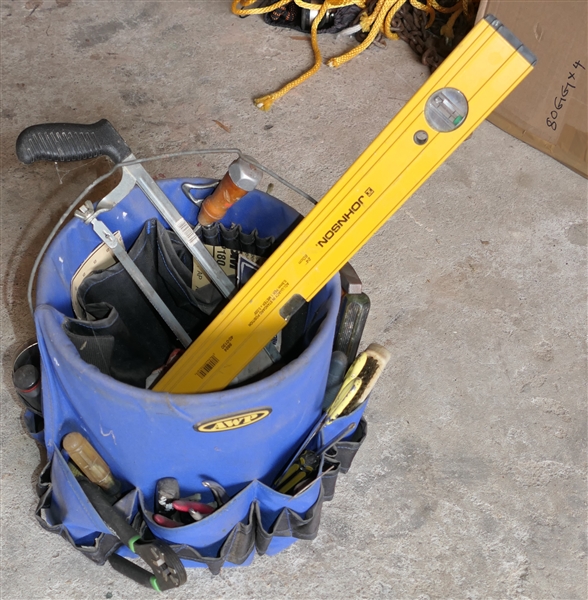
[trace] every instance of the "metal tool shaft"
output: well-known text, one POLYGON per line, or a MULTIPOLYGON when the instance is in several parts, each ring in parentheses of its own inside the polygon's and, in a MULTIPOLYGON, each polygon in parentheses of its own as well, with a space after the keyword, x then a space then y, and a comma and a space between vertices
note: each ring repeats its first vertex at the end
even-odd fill
MULTIPOLYGON (((124 166, 123 169, 127 169, 135 179, 138 186, 145 194, 149 200, 182 241, 209 278, 225 298, 230 297, 236 288, 206 249, 189 224, 180 214, 142 165, 137 165, 124 166)), ((131 161, 136 159, 133 154, 126 159, 131 161)))
POLYGON ((170 328, 182 345, 186 348, 190 345, 192 341, 190 337, 176 318, 119 242, 116 237, 102 221, 93 216, 89 207, 83 206, 77 211, 76 216, 90 223, 98 236, 112 251, 123 267, 151 304, 170 328))

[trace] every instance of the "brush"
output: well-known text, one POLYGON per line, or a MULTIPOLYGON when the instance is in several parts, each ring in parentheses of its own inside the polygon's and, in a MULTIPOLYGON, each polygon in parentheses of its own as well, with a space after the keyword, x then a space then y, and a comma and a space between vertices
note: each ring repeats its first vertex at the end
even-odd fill
POLYGON ((347 372, 341 390, 327 411, 327 424, 333 422, 336 418, 350 414, 364 402, 382 373, 391 356, 390 352, 380 344, 372 343, 355 360, 347 372))

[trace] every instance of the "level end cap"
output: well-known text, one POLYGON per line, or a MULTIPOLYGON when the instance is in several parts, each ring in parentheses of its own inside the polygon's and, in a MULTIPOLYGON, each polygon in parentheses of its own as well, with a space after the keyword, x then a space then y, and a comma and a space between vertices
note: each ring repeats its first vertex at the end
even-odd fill
POLYGON ((484 18, 488 23, 528 61, 531 66, 535 66, 537 59, 534 53, 530 50, 498 19, 494 15, 488 14, 484 18))

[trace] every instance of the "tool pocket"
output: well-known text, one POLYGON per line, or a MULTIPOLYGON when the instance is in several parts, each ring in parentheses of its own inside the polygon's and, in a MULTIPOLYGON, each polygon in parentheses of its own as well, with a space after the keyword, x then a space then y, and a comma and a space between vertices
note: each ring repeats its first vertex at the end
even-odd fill
POLYGON ((44 423, 43 418, 36 413, 25 407, 23 418, 26 429, 30 437, 40 444, 44 444, 44 423))
MULTIPOLYGON (((367 434, 367 424, 360 414, 365 407, 361 407, 349 415, 349 421, 359 418, 360 422, 352 434, 335 445, 323 454, 317 476, 298 493, 294 495, 283 494, 260 483, 258 495, 256 545, 258 553, 272 555, 278 553, 294 543, 297 539, 310 540, 315 538, 318 532, 323 502, 333 500, 338 474, 347 472, 355 456, 367 434)), ((337 433, 345 429, 347 422, 341 427, 337 423, 337 433)))
MULTIPOLYGON (((259 481, 253 481, 222 506, 200 521, 174 528, 162 527, 154 521, 152 507, 139 489, 133 488, 125 493, 113 506, 140 535, 144 540, 163 539, 187 567, 208 567, 213 574, 218 574, 223 566, 247 565, 252 561, 255 553, 273 555, 285 549, 298 540, 313 540, 318 532, 323 502, 332 499, 338 474, 343 471, 342 464, 336 460, 340 446, 345 449, 345 472, 366 435, 366 425, 363 418, 356 431, 346 440, 341 441, 323 456, 319 475, 301 492, 293 496, 282 494, 259 481)), ((92 561, 102 565, 113 552, 128 558, 137 558, 110 530, 90 503, 71 470, 62 452, 56 449, 51 460, 40 474, 38 485, 39 501, 36 512, 36 518, 45 530, 59 534, 92 561)))
POLYGON ((44 444, 44 424, 42 398, 41 363, 38 344, 34 340, 30 340, 18 349, 13 364, 12 378, 15 390, 24 408, 23 418, 25 426, 29 435, 40 444, 44 444))
POLYGON ((326 445, 330 439, 335 439, 337 432, 342 430, 350 423, 359 420, 357 428, 348 436, 336 444, 326 451, 325 456, 329 461, 338 465, 337 471, 344 474, 348 472, 352 462, 359 449, 367 436, 367 422, 362 416, 368 402, 366 401, 351 413, 344 417, 339 417, 334 423, 326 426, 322 436, 326 445))
MULTIPOLYGON (((154 539, 164 540, 187 566, 206 566, 216 575, 225 563, 229 566, 246 564, 252 560, 255 543, 255 485, 251 484, 221 509, 210 515, 204 521, 174 529, 164 528, 154 523, 152 511, 146 508, 145 498, 139 489, 133 488, 124 494, 112 507, 147 541, 154 539)), ((111 554, 116 553, 127 558, 137 558, 110 530, 93 507, 70 469, 62 453, 58 449, 40 475, 38 486, 40 498, 36 511, 37 520, 44 529, 60 535, 92 561, 102 565, 111 554)))
MULTIPOLYGON (((111 554, 121 547, 121 541, 112 534, 89 502, 60 451, 55 449, 52 459, 41 472, 37 488, 40 498, 36 511, 36 517, 41 526, 48 531, 59 534, 77 549, 93 561, 102 565, 111 554)), ((139 514, 139 491, 132 489, 120 498, 114 506, 130 524, 136 525, 139 514)))
POLYGON ((255 546, 255 517, 254 510, 257 482, 253 482, 231 498, 229 502, 201 520, 175 528, 162 527, 154 521, 152 511, 143 507, 144 527, 149 529, 155 537, 166 540, 187 566, 198 567, 206 566, 216 575, 223 566, 245 565, 252 560, 255 546))
POLYGON ((259 554, 274 555, 293 544, 298 539, 313 540, 317 535, 324 496, 320 477, 312 483, 306 490, 295 496, 282 494, 267 486, 260 485, 258 501, 256 508, 256 547, 259 554))

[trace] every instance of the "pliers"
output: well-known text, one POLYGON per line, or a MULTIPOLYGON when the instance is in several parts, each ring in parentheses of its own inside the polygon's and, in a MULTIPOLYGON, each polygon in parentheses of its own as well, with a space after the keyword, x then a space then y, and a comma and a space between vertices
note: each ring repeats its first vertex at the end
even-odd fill
POLYGON ((123 544, 145 561, 152 570, 152 573, 130 561, 116 554, 112 554, 108 559, 114 569, 144 586, 159 591, 164 591, 178 587, 187 581, 187 577, 185 569, 178 555, 162 540, 144 541, 140 534, 128 523, 124 517, 112 504, 112 497, 94 483, 74 472, 78 482, 88 499, 100 517, 106 525, 119 540, 123 544))

